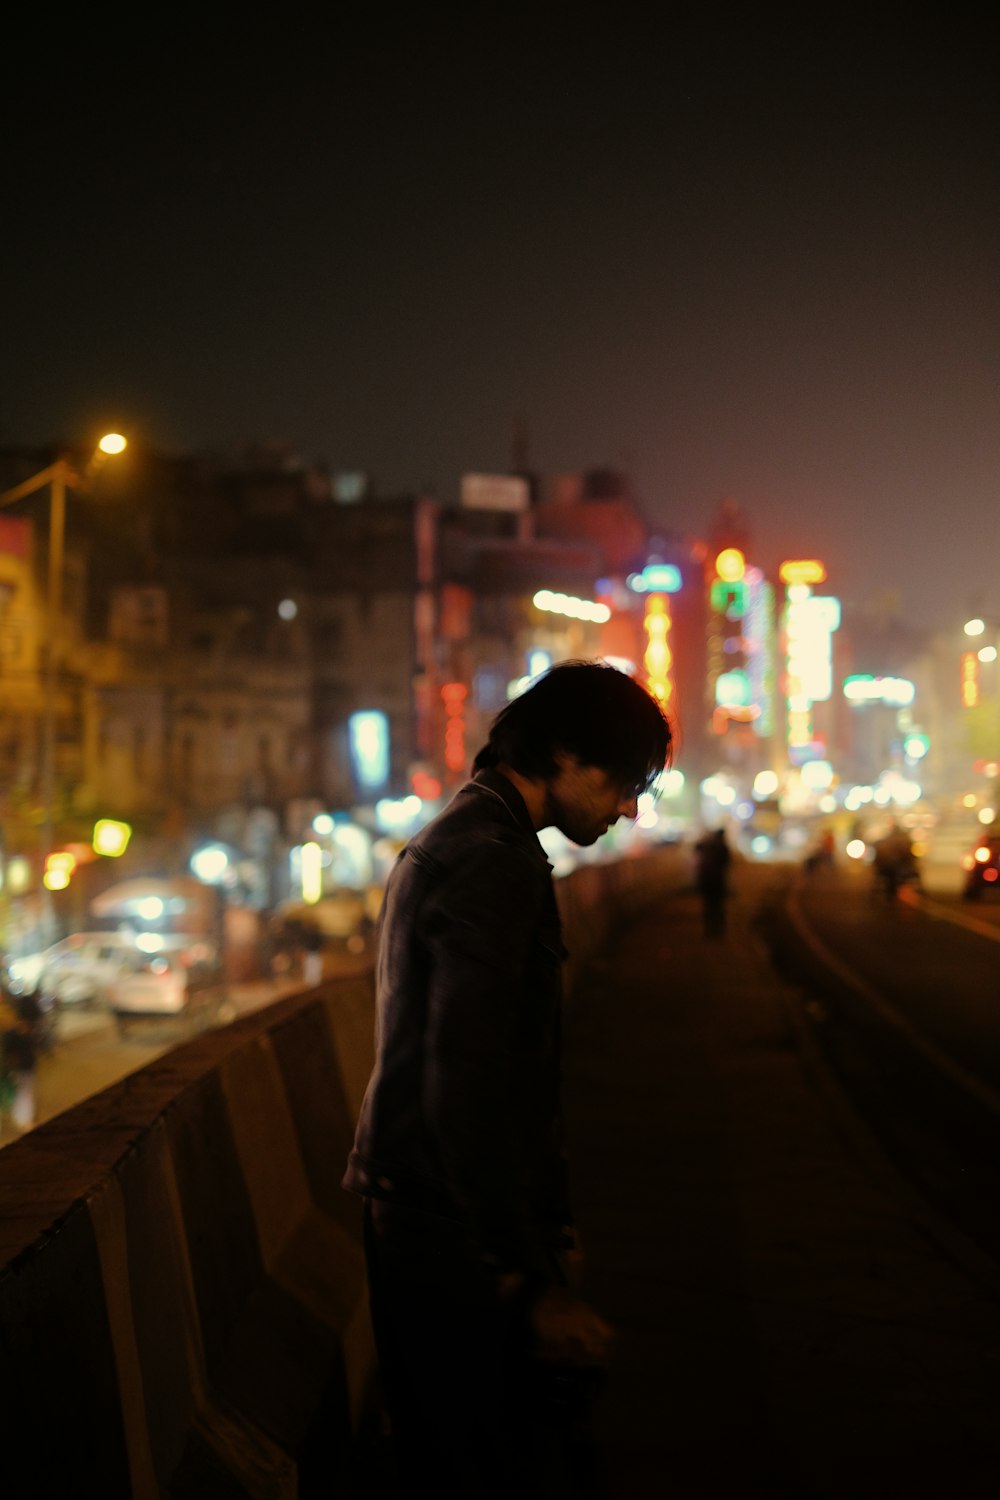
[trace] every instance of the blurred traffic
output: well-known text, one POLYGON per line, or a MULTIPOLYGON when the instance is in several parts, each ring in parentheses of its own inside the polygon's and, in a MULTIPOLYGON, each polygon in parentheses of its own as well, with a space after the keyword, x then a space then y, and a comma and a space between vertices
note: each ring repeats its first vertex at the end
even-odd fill
MULTIPOLYGON (((191 877, 133 877, 105 888, 91 904, 91 926, 69 933, 44 949, 8 956, 2 974, 10 1044, 2 1142, 205 1028, 218 1026, 286 994, 365 968, 372 961, 384 876, 406 837, 381 842, 378 860, 364 871, 382 877, 359 886, 309 888, 314 899, 290 895, 267 913, 251 912, 227 899, 225 890, 191 877), (16 1111, 12 1074, 31 1079, 33 1097, 16 1111), (31 1068, 12 1068, 31 1054, 31 1068)), ((810 882, 831 871, 865 878, 879 898, 895 898, 902 888, 957 906, 973 900, 999 909, 1000 833, 976 816, 981 809, 957 805, 937 811, 925 800, 904 812, 876 805, 805 816, 723 817, 713 796, 703 793, 696 818, 685 816, 676 794, 682 785, 678 773, 665 773, 665 783, 642 799, 636 823, 617 826, 600 844, 581 850, 549 829, 540 836, 558 876, 589 862, 640 858, 657 849, 673 852, 681 889, 696 890, 708 833, 725 837, 734 857, 728 880, 738 890, 744 865, 781 872, 798 866, 810 882)))

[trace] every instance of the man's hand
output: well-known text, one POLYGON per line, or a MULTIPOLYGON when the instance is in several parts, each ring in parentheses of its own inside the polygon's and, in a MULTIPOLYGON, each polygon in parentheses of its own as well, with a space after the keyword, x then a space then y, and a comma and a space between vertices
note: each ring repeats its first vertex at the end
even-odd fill
POLYGON ((561 1252, 561 1259, 569 1289, 574 1292, 580 1292, 583 1286, 585 1271, 585 1256, 577 1229, 573 1228, 567 1231, 572 1241, 569 1247, 561 1252))
POLYGON ((614 1340, 614 1331, 590 1305, 563 1288, 549 1288, 532 1305, 530 1317, 531 1327, 538 1344, 538 1356, 545 1361, 580 1367, 603 1367, 609 1362, 614 1340))

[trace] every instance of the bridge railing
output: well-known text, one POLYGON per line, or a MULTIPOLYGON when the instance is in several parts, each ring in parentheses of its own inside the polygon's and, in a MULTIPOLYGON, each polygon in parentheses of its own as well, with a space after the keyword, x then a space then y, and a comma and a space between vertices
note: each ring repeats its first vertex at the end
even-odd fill
POLYGON ((0 1469, 4 1494, 157 1497, 174 1494, 296 1495, 300 1455, 319 1449, 328 1472, 346 1471, 373 1370, 358 1205, 339 1185, 372 1055, 372 981, 370 975, 332 983, 188 1042, 0 1152, 0 1411, 7 1439, 0 1469))

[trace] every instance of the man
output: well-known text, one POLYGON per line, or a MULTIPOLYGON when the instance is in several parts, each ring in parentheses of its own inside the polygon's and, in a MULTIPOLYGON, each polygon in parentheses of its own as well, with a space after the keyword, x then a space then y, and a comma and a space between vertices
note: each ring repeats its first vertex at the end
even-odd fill
POLYGON ((729 890, 728 881, 732 855, 722 827, 705 834, 695 845, 696 883, 702 900, 703 928, 706 938, 714 939, 724 936, 726 924, 726 902, 729 890))
POLYGON ((564 952, 550 867, 536 833, 553 826, 578 845, 590 846, 621 817, 636 817, 637 799, 667 763, 672 734, 660 706, 630 677, 603 663, 571 662, 552 669, 499 713, 474 763, 472 780, 403 850, 390 877, 381 914, 377 971, 377 1056, 343 1185, 363 1196, 372 1318, 402 1491, 405 1495, 520 1498, 541 1493, 547 1442, 542 1399, 573 1383, 571 1372, 599 1368, 608 1355, 611 1330, 569 1285, 575 1243, 560 1134, 559 1093, 560 970, 564 952))

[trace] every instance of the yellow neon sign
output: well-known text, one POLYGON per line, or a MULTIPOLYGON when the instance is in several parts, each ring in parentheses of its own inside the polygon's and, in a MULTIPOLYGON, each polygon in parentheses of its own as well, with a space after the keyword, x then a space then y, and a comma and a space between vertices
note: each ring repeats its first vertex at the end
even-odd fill
POLYGON ((811 585, 823 582, 827 576, 825 566, 817 559, 784 561, 779 568, 779 578, 788 585, 811 585))

